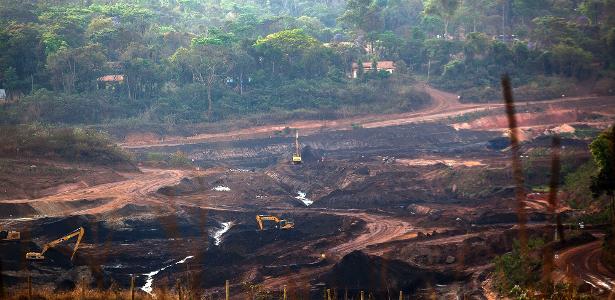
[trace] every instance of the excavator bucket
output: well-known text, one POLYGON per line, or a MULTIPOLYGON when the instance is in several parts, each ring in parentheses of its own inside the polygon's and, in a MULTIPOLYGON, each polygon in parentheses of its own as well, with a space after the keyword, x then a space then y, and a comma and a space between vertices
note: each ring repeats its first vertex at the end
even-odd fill
POLYGON ((26 259, 29 260, 44 260, 45 258, 41 253, 33 252, 30 252, 26 253, 26 259))

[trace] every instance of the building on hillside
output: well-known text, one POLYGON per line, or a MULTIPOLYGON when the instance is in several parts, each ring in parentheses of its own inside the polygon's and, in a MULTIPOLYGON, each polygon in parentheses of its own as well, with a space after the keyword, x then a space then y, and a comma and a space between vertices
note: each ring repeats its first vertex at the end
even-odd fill
POLYGON ((125 79, 125 75, 104 75, 106 76, 99 77, 97 80, 97 86, 99 89, 104 88, 104 89, 111 88, 115 88, 116 85, 120 85, 124 83, 125 79))
MULTIPOLYGON (((361 65, 363 65, 363 71, 366 73, 372 71, 385 71, 392 74, 395 70, 396 69, 395 65, 393 61, 378 61, 376 65, 376 70, 372 70, 372 62, 365 62, 361 65)), ((358 71, 359 67, 357 63, 353 63, 352 65, 352 69, 351 78, 357 78, 358 74, 358 71)))

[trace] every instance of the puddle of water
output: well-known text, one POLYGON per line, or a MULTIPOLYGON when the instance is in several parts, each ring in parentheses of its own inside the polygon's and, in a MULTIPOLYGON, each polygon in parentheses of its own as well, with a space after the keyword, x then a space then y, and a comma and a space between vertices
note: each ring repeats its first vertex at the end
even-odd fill
POLYGON ((166 269, 175 265, 184 263, 189 259, 193 258, 195 256, 188 256, 183 259, 175 263, 166 266, 160 269, 153 271, 149 273, 141 274, 146 276, 146 281, 143 287, 141 287, 141 290, 151 295, 152 295, 153 288, 154 276, 166 269))
POLYGON ((301 201, 305 206, 309 206, 314 203, 313 201, 307 198, 306 197, 306 193, 299 191, 298 192, 298 196, 295 197, 295 199, 297 199, 301 201))
POLYGON ((230 191, 232 190, 228 187, 224 186, 219 185, 221 186, 217 186, 213 188, 212 189, 212 190, 217 191, 223 191, 225 192, 230 191))
POLYGON ((222 227, 213 233, 213 237, 215 241, 214 244, 215 245, 217 246, 221 244, 223 234, 227 232, 234 224, 232 221, 228 221, 230 222, 225 222, 221 223, 222 227))

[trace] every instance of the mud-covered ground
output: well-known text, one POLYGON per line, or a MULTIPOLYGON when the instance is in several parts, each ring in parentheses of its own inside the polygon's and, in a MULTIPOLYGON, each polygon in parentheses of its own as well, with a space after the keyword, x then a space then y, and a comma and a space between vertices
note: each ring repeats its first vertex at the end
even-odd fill
MULTIPOLYGON (((22 231, 22 241, 0 241, 2 282, 10 288, 19 288, 30 274, 35 284, 69 290, 82 282, 92 287, 128 287, 132 273, 136 275, 136 283, 144 292, 156 293, 156 289, 173 287, 178 282, 207 294, 218 293, 225 280, 230 280, 233 290, 242 296, 255 290, 278 290, 285 285, 320 299, 324 287, 356 293, 361 289, 369 290, 379 298, 391 290, 404 290, 418 297, 422 295, 485 297, 483 282, 488 275, 493 257, 509 251, 517 234, 517 217, 506 130, 497 127, 501 120, 498 116, 483 115, 475 122, 452 119, 448 122, 424 123, 314 133, 301 139, 304 164, 292 165, 287 161, 294 145, 291 137, 276 136, 234 141, 133 149, 138 159, 145 159, 150 151, 170 153, 182 150, 196 164, 178 171, 143 168, 140 172, 124 173, 108 169, 49 163, 11 162, 11 182, 3 182, 6 193, 0 197, 0 228, 22 231), (24 260, 24 252, 38 250, 46 243, 81 226, 87 232, 74 261, 69 261, 72 241, 48 251, 44 261, 31 263, 24 260), (259 232, 255 219, 256 214, 270 214, 295 221, 295 228, 288 230, 272 228, 259 232), (31 186, 20 184, 20 177, 32 179, 31 186)), ((557 118, 543 122, 527 119, 521 157, 526 173, 527 204, 530 233, 550 239, 552 235, 544 226, 547 211, 546 194, 531 190, 548 184, 550 134, 557 133, 562 136, 564 170, 574 170, 589 159, 588 143, 604 124, 575 124, 608 117, 566 112, 550 113, 572 124, 552 124, 557 118)))

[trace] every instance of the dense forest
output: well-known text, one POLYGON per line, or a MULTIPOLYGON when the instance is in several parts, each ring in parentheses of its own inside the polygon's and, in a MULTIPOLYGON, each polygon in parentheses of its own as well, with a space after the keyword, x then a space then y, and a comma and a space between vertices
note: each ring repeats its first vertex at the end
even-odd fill
POLYGON ((346 114, 413 110, 426 104, 430 98, 414 85, 420 81, 461 94, 464 101, 497 101, 499 76, 506 72, 511 74, 519 97, 543 99, 559 96, 581 85, 590 93, 613 94, 615 72, 615 0, 247 0, 0 0, 0 89, 6 90, 6 99, 0 103, 0 124, 34 122, 76 124, 130 123, 143 124, 160 123, 171 124, 209 122, 260 114, 273 116, 291 112, 295 115, 333 117, 346 114), (378 61, 395 61, 395 72, 365 72, 363 63, 375 65, 378 61), (353 63, 358 63, 356 79, 351 78, 353 63))

